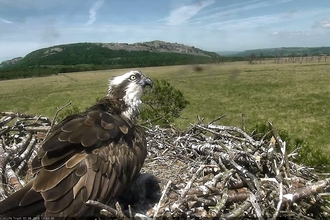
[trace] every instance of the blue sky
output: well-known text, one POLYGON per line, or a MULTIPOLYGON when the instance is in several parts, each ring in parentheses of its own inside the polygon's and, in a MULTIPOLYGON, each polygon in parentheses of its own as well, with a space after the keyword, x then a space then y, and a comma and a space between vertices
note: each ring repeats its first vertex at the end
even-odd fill
POLYGON ((0 61, 20 56, 24 56, 31 51, 44 47, 60 44, 79 42, 124 42, 129 43, 159 40, 181 43, 212 51, 238 51, 250 49, 291 46, 330 46, 330 0, 176 0, 64 0, 0 0, 0 61))

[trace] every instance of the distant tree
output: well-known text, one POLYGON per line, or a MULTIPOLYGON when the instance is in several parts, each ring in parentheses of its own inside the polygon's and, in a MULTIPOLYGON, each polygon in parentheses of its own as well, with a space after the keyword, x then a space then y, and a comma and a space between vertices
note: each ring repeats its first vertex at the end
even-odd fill
POLYGON ((295 57, 296 57, 295 53, 292 53, 291 57, 292 55, 292 62, 295 63, 295 57))
POLYGON ((218 56, 216 59, 216 63, 219 64, 223 63, 223 59, 222 56, 218 56))
POLYGON ((253 60, 254 61, 256 57, 254 53, 252 53, 249 57, 249 64, 253 64, 253 60))
POLYGON ((282 59, 280 59, 284 56, 283 53, 280 53, 278 57, 277 63, 279 63, 277 64, 281 63, 282 59))
POLYGON ((262 51, 259 55, 259 62, 261 65, 261 63, 263 59, 263 54, 262 51))

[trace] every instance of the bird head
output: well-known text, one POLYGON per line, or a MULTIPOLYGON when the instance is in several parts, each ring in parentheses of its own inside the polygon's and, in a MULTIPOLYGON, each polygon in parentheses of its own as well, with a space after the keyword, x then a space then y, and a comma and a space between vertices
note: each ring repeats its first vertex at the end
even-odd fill
POLYGON ((109 85, 108 94, 109 98, 122 102, 124 102, 125 109, 123 109, 123 114, 128 118, 133 121, 134 121, 139 113, 140 106, 142 102, 141 99, 143 92, 143 88, 147 86, 152 86, 152 80, 140 71, 132 70, 120 76, 113 77, 109 81, 109 85))

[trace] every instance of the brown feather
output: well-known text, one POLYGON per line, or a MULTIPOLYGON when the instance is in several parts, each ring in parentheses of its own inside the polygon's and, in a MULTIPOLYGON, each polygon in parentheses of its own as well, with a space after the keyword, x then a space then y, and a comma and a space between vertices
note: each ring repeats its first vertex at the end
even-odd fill
POLYGON ((99 194, 102 188, 101 185, 102 181, 104 178, 103 176, 102 178, 102 173, 100 172, 96 172, 96 174, 94 180, 92 192, 90 196, 90 200, 91 199, 99 198, 99 194))
POLYGON ((87 168, 84 162, 82 160, 77 167, 75 171, 75 174, 80 177, 86 174, 87 170, 87 168))
POLYGON ((68 133, 72 132, 77 130, 77 128, 82 126, 84 123, 84 119, 80 118, 75 118, 77 119, 74 119, 66 123, 61 127, 61 131, 68 133))
POLYGON ((56 189, 60 189, 59 190, 51 189, 53 190, 49 190, 42 192, 43 196, 47 198, 47 201, 54 201, 59 199, 70 190, 75 186, 80 179, 77 175, 70 175, 63 180, 57 185, 56 189))
POLYGON ((87 176, 87 174, 86 174, 80 178, 76 185, 72 188, 73 192, 74 199, 75 198, 76 198, 81 189, 84 189, 82 188, 86 185, 85 184, 87 176))
POLYGON ((28 185, 4 201, 0 202, 0 215, 8 216, 18 210, 22 212, 16 214, 19 216, 23 213, 29 216, 39 214, 44 211, 46 216, 63 217, 75 217, 96 215, 94 207, 85 205, 86 200, 95 200, 105 203, 109 201, 115 201, 122 192, 138 174, 142 166, 147 153, 146 148, 146 142, 143 131, 121 113, 127 108, 126 104, 117 97, 125 95, 125 87, 118 87, 113 96, 105 97, 83 113, 69 116, 54 127, 52 132, 46 139, 32 164, 32 168, 36 176, 28 185))
POLYGON ((86 158, 87 160, 87 166, 88 168, 94 170, 92 171, 96 172, 98 171, 100 167, 101 159, 96 155, 91 154, 86 158))
POLYGON ((101 169, 102 174, 107 174, 109 169, 110 171, 112 168, 111 163, 110 165, 108 161, 106 161, 102 163, 102 171, 101 169))
POLYGON ((62 160, 64 159, 69 158, 74 154, 74 150, 67 149, 70 151, 65 152, 61 151, 63 152, 52 153, 48 152, 48 155, 44 155, 41 160, 41 165, 44 167, 48 167, 48 171, 49 170, 51 169, 47 166, 50 166, 56 164, 55 167, 55 168, 59 168, 61 167, 59 163, 60 163, 63 165, 66 160, 62 160), (62 161, 62 164, 61 162, 62 161))
POLYGON ((115 128, 115 124, 111 123, 108 123, 104 121, 101 121, 101 125, 104 129, 109 130, 115 128))
POLYGON ((22 199, 19 204, 21 206, 26 206, 30 204, 32 204, 38 201, 42 198, 40 194, 35 191, 32 187, 33 182, 32 181, 28 183, 25 187, 28 187, 29 189, 26 193, 22 199))
POLYGON ((109 133, 103 130, 99 129, 97 132, 97 138, 101 141, 105 141, 109 139, 111 138, 109 137, 111 137, 109 133))
POLYGON ((84 131, 84 127, 79 127, 81 128, 77 128, 77 130, 73 132, 67 133, 63 133, 59 136, 59 140, 62 141, 69 141, 71 143, 80 144, 82 140, 81 140, 84 135, 85 129, 84 131))
POLYGON ((46 209, 52 213, 57 213, 61 212, 67 208, 73 200, 72 201, 73 195, 72 190, 69 190, 68 192, 58 199, 60 199, 60 203, 58 200, 51 201, 47 200, 49 199, 45 200, 45 205, 46 209))
POLYGON ((87 115, 87 117, 84 122, 85 125, 92 127, 95 125, 95 118, 91 118, 90 115, 87 115))
POLYGON ((129 130, 129 128, 128 127, 124 125, 125 126, 120 126, 119 128, 123 134, 127 134, 129 130))
POLYGON ((84 159, 87 157, 87 154, 83 152, 81 153, 79 153, 72 156, 66 163, 66 168, 72 168, 74 167, 84 159))
POLYGON ((52 189, 53 188, 61 181, 66 177, 72 173, 75 169, 76 168, 66 168, 64 165, 63 167, 59 169, 54 172, 43 169, 38 174, 33 183, 33 187, 37 192, 41 192, 52 189))
POLYGON ((81 142, 82 146, 86 147, 90 147, 98 141, 100 140, 97 137, 97 132, 95 128, 90 129, 84 128, 85 129, 83 133, 81 138, 81 142))
POLYGON ((35 215, 37 215, 45 211, 45 208, 43 202, 44 202, 42 197, 41 194, 35 191, 31 188, 33 184, 32 180, 20 190, 16 192, 6 199, 0 202, 0 216, 15 217, 15 216, 20 217, 35 215))

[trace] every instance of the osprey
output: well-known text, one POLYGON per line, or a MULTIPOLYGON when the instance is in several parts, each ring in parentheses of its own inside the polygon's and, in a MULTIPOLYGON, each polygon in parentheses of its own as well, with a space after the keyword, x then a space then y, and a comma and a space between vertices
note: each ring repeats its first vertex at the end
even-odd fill
POLYGON ((46 139, 32 164, 33 172, 36 176, 27 185, 0 203, 0 216, 35 216, 45 212, 45 216, 62 217, 79 217, 96 215, 100 212, 94 207, 85 204, 87 200, 94 200, 104 203, 113 203, 127 186, 131 183, 138 174, 144 162, 147 152, 144 132, 133 123, 138 115, 144 86, 152 85, 151 79, 139 71, 131 71, 109 80, 108 94, 85 112, 69 116, 55 126, 52 132, 46 139))

